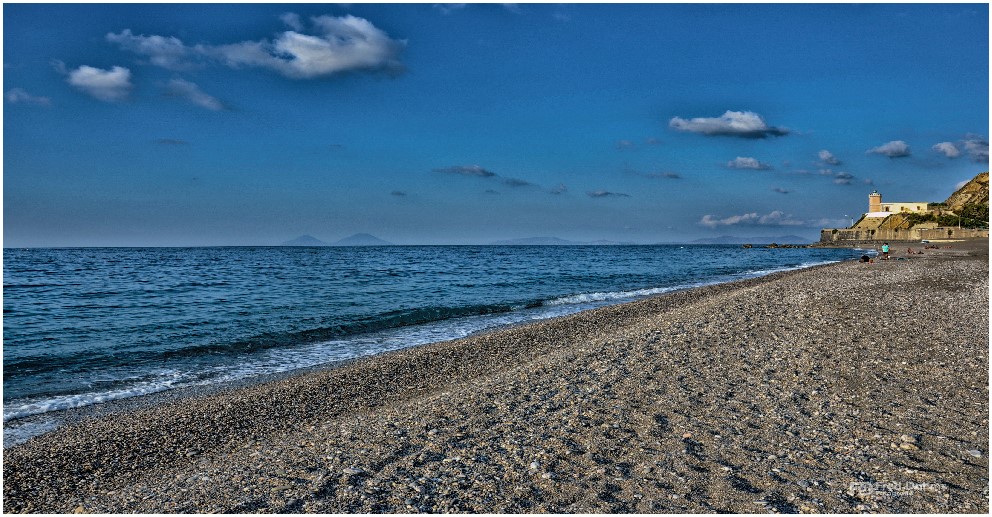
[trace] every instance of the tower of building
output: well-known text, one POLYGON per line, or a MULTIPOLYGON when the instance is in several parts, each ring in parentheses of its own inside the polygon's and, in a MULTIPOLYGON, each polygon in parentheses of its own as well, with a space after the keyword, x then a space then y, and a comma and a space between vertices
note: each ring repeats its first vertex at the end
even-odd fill
POLYGON ((881 202, 881 194, 874 190, 869 196, 869 200, 868 213, 874 213, 882 211, 881 202))

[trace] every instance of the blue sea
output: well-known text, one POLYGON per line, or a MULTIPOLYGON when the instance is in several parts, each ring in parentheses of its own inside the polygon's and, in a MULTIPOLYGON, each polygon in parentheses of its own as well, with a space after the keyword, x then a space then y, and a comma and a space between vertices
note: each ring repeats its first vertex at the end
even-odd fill
POLYGON ((676 290, 854 258, 862 252, 848 249, 744 249, 738 246, 661 245, 657 246, 429 246, 9 249, 3 253, 3 397, 5 444, 13 443, 34 432, 16 424, 61 410, 184 387, 207 386, 296 370, 417 345, 463 337, 480 331, 548 318, 676 290))

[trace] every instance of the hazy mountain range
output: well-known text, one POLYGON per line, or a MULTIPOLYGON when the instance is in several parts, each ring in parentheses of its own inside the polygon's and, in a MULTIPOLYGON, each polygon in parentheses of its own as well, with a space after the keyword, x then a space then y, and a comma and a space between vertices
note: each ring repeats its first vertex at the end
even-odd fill
POLYGON ((304 235, 288 241, 283 242, 281 246, 385 246, 394 244, 366 233, 358 233, 331 243, 324 242, 310 235, 304 235))

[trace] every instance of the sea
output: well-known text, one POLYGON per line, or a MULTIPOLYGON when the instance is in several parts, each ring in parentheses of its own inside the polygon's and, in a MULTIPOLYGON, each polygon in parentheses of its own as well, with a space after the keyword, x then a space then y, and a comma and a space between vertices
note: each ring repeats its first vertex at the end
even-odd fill
POLYGON ((652 246, 444 246, 106 248, 3 249, 3 398, 4 446, 10 446, 59 425, 61 412, 177 389, 201 389, 338 363, 346 360, 444 340, 678 290, 856 258, 860 250, 817 248, 744 248, 734 245, 660 245, 652 246))

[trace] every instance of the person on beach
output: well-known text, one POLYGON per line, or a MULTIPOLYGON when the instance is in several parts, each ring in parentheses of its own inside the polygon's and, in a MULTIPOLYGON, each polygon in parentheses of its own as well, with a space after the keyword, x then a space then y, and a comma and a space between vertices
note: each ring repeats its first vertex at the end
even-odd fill
POLYGON ((889 256, 889 245, 887 242, 883 244, 881 249, 882 251, 883 256, 883 260, 888 260, 889 256))

